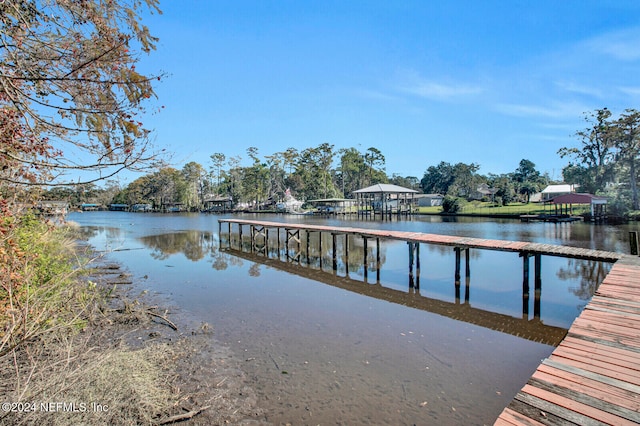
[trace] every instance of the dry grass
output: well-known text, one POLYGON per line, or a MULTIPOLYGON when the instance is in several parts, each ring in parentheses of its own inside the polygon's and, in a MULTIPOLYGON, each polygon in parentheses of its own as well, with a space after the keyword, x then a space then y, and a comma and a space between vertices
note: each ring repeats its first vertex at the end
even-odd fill
POLYGON ((124 309, 112 309, 114 299, 107 297, 109 289, 82 277, 89 259, 87 253, 79 253, 74 238, 67 230, 55 229, 32 218, 21 217, 3 234, 5 269, 11 269, 11 274, 3 276, 0 297, 0 403, 14 403, 15 411, 7 411, 4 404, 0 413, 0 423, 9 425, 32 424, 72 425, 81 424, 153 424, 171 413, 177 397, 172 395, 171 374, 163 369, 171 355, 171 348, 165 345, 153 345, 136 349, 128 348, 115 333, 123 323, 131 329, 148 320, 148 311, 137 302, 124 303, 124 309))
POLYGON ((165 424, 186 420, 193 424, 227 424, 262 415, 252 391, 245 386, 243 373, 231 361, 230 355, 220 348, 210 347, 211 341, 205 330, 182 334, 165 311, 149 306, 148 294, 141 299, 127 297, 121 287, 113 285, 108 278, 118 266, 94 260, 92 252, 80 250, 73 237, 28 219, 18 227, 11 223, 0 230, 0 269, 11 274, 0 274, 0 405, 0 425, 86 425, 103 424, 126 425, 165 424))
POLYGON ((177 395, 173 395, 170 376, 163 368, 171 358, 170 348, 165 345, 153 345, 134 350, 123 346, 107 349, 89 346, 89 336, 77 336, 71 339, 64 338, 46 342, 42 345, 31 345, 15 352, 13 357, 4 357, 0 362, 1 382, 6 384, 1 393, 3 401, 21 402, 36 405, 33 412, 10 412, 0 414, 0 423, 15 425, 45 424, 58 425, 97 424, 130 425, 137 424, 156 424, 161 418, 166 417, 176 402, 177 395), (55 403, 67 404, 62 406, 55 403))

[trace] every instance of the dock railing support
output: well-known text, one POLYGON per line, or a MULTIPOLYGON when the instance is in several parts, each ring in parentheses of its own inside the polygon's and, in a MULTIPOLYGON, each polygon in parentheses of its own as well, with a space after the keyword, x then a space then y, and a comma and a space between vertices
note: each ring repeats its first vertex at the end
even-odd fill
POLYGON ((630 247, 630 254, 633 255, 639 255, 639 249, 638 242, 639 244, 638 236, 638 232, 636 231, 630 231, 629 233, 630 247))
POLYGON ((285 228, 286 234, 285 247, 286 257, 287 261, 295 261, 299 262, 301 254, 300 253, 300 229, 295 229, 285 228), (296 251, 292 257, 289 252, 290 246, 290 241, 293 240, 296 242, 296 251))

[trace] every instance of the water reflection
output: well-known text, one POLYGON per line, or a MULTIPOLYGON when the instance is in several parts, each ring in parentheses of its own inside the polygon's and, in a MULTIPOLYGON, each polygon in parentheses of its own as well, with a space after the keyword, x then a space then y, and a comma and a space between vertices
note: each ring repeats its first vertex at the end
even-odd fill
MULTIPOLYGON (((284 247, 270 247, 269 257, 251 251, 248 241, 243 244, 244 254, 220 250, 217 234, 211 239, 192 238, 191 244, 174 244, 173 248, 153 242, 156 258, 166 258, 159 252, 176 253, 170 261, 153 259, 138 237, 154 234, 182 233, 176 230, 217 231, 216 216, 194 215, 120 214, 96 212, 77 216, 80 223, 105 226, 91 244, 125 249, 113 253, 114 258, 130 267, 133 276, 149 275, 143 285, 170 296, 179 308, 216 327, 215 338, 231 346, 245 361, 242 366, 257 392, 259 405, 269 411, 273 424, 312 424, 490 424, 523 386, 542 359, 550 355, 553 347, 489 329, 526 328, 528 323, 550 335, 554 327, 567 327, 579 313, 580 300, 571 291, 589 287, 572 278, 579 270, 595 268, 580 261, 543 257, 542 326, 535 318, 522 319, 522 261, 517 254, 471 250, 471 280, 465 279, 463 266, 459 292, 455 288, 453 248, 421 245, 421 288, 408 288, 407 244, 383 242, 381 260, 383 271, 380 283, 374 274, 364 283, 363 240, 349 240, 350 258, 338 257, 339 271, 332 273, 332 236, 323 236, 321 252, 314 243, 319 236, 313 235, 310 261, 307 267, 303 240, 301 264, 285 262, 284 247), (187 259, 180 247, 202 243, 204 256, 198 263, 187 259)), ((437 217, 390 223, 358 222, 357 227, 394 228, 409 231, 540 242, 590 247, 593 242, 560 240, 578 231, 576 238, 587 238, 590 230, 573 230, 547 224, 472 220, 464 218, 447 223, 437 217)), ((377 260, 375 241, 369 240, 366 265, 373 271, 377 260)), ((308 218, 260 215, 252 218, 299 222, 308 218)), ((629 248, 627 243, 615 243, 598 234, 594 238, 606 242, 598 249, 615 250, 614 243, 629 248)), ((624 236, 617 228, 594 227, 593 231, 624 236)), ((343 238, 337 237, 337 244, 342 248, 343 238)), ((175 242, 185 236, 168 238, 175 242)))
POLYGON ((568 259, 568 263, 566 268, 560 268, 556 275, 563 280, 579 280, 579 286, 571 289, 572 293, 582 300, 588 301, 595 293, 599 284, 603 281, 606 276, 611 269, 610 265, 605 264, 602 262, 572 259, 568 259))
POLYGON ((153 250, 151 254, 152 257, 159 260, 164 260, 175 254, 180 253, 184 254, 186 258, 194 262, 203 259, 206 255, 214 250, 214 241, 212 233, 204 231, 190 230, 192 231, 183 231, 140 237, 137 239, 153 250))
MULTIPOLYGON (((451 289, 455 295, 454 302, 448 302, 421 294, 418 283, 414 283, 414 277, 410 274, 408 286, 401 290, 381 285, 379 271, 386 261, 386 247, 381 244, 379 256, 375 244, 372 249, 366 248, 363 240, 352 236, 335 240, 335 247, 348 246, 350 250, 342 250, 343 256, 336 256, 334 269, 333 248, 334 240, 331 235, 317 235, 308 249, 304 242, 298 247, 289 248, 279 247, 276 239, 264 239, 257 247, 248 240, 236 241, 236 247, 231 244, 221 249, 218 240, 208 231, 180 231, 141 237, 137 239, 152 249, 151 256, 159 261, 181 252, 190 261, 198 261, 209 255, 214 270, 224 270, 231 266, 241 266, 245 260, 251 262, 247 273, 252 277, 259 277, 263 265, 356 293, 417 309, 423 310, 549 345, 557 345, 566 333, 566 328, 545 325, 540 318, 540 293, 535 293, 535 316, 530 319, 527 311, 519 318, 471 306, 469 272, 465 271, 464 285, 458 277, 451 289), (375 283, 369 283, 364 272, 368 269, 378 270, 375 283), (353 273, 359 276, 352 278, 353 273), (365 269, 363 261, 368 265, 365 269)), ((561 279, 566 274, 568 278, 583 277, 584 287, 579 294, 595 290, 594 286, 590 284, 595 279, 601 279, 607 271, 597 262, 571 261, 569 266, 558 273, 561 279), (590 270, 591 274, 579 275, 590 270)), ((437 253, 451 253, 451 249, 435 246, 432 250, 437 253)), ((470 251, 479 257, 478 251, 470 251)))
MULTIPOLYGON (((265 233, 252 239, 247 235, 221 240, 210 231, 190 230, 143 236, 136 239, 151 249, 151 256, 160 261, 179 253, 194 262, 207 258, 215 271, 223 271, 231 267, 243 266, 245 261, 250 261, 245 270, 250 277, 260 277, 264 265, 362 294, 440 314, 438 303, 445 303, 444 315, 511 334, 520 335, 528 334, 532 340, 555 345, 584 305, 576 302, 589 300, 610 269, 607 263, 565 258, 553 271, 557 279, 577 284, 563 290, 554 281, 551 275, 547 275, 546 299, 542 298, 542 281, 538 273, 530 290, 526 277, 524 283, 519 280, 523 271, 514 271, 519 261, 503 271, 506 277, 495 278, 496 270, 488 269, 486 265, 496 264, 496 255, 479 249, 458 253, 450 247, 434 245, 422 245, 423 266, 416 261, 419 254, 416 245, 383 243, 372 239, 366 240, 358 236, 315 232, 296 236, 293 242, 285 245, 283 235, 265 233), (541 315, 543 306, 556 327, 547 328, 541 315), (473 260, 474 278, 474 298, 470 296, 472 289, 469 260, 473 260), (558 300, 567 297, 560 295, 561 290, 577 297, 567 303, 558 300), (382 289, 376 292, 365 290, 373 284, 382 289), (563 304, 569 307, 562 316, 558 314, 563 304), (421 294, 420 267, 423 274, 423 291, 421 294), (385 279, 381 282, 380 269, 385 269, 385 279), (484 322, 480 325, 477 318, 482 318, 484 322), (465 260, 460 268, 460 257, 465 260), (571 314, 572 309, 577 309, 576 314, 571 314), (557 320, 566 316, 567 320, 557 320)), ((104 232, 117 239, 120 230, 116 228, 96 228, 87 228, 87 232, 104 232)))
POLYGON ((121 229, 116 227, 98 226, 82 226, 76 231, 81 239, 91 239, 99 235, 99 234, 103 234, 107 240, 112 241, 121 239, 123 233, 121 229))
POLYGON ((270 267, 356 293, 408 307, 422 310, 516 336, 537 342, 556 346, 563 339, 567 332, 566 328, 545 325, 539 318, 516 318, 506 315, 472 307, 470 303, 468 294, 469 280, 466 280, 467 292, 464 303, 460 303, 459 296, 460 287, 456 284, 456 302, 452 303, 433 298, 422 296, 419 289, 411 288, 406 292, 386 287, 378 283, 374 284, 367 284, 349 277, 307 268, 298 264, 270 258, 253 253, 229 248, 228 253, 259 265, 270 267))

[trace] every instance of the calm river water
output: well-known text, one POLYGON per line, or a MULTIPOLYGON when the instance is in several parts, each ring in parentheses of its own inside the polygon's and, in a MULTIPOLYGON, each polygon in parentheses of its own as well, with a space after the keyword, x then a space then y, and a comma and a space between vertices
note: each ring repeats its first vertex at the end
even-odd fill
MULTIPOLYGON (((416 425, 491 424, 553 348, 553 342, 580 312, 609 268, 608 264, 549 257, 542 257, 542 292, 536 307, 531 276, 531 297, 524 303, 522 293, 522 259, 515 253, 471 250, 470 279, 464 278, 456 291, 454 272, 454 252, 450 247, 420 246, 420 289, 409 288, 407 243, 382 240, 380 278, 375 274, 375 244, 370 244, 368 278, 364 277, 362 240, 349 240, 350 261, 341 260, 337 273, 331 269, 331 235, 323 235, 323 253, 311 253, 310 265, 287 263, 273 245, 268 257, 239 250, 238 242, 228 251, 225 234, 220 248, 217 216, 193 214, 174 215, 110 212, 71 213, 68 219, 82 224, 96 249, 112 251, 109 257, 124 264, 136 279, 145 277, 138 286, 164 295, 186 315, 214 326, 213 338, 233 349, 259 398, 259 405, 267 411, 266 420, 275 424, 416 425)), ((628 226, 608 226, 579 223, 558 224, 463 218, 452 220, 432 216, 397 222, 360 222, 296 216, 243 215, 238 218, 369 227, 484 238, 541 242, 615 251, 628 252, 628 226)))

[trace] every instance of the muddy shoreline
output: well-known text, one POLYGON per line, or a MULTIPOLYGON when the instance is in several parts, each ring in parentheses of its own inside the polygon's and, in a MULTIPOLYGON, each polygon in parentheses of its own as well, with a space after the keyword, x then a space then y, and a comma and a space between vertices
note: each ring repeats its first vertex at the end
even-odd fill
POLYGON ((113 289, 109 304, 116 317, 101 325, 101 332, 110 336, 111 344, 125 343, 130 350, 138 350, 152 345, 157 350, 171 353, 171 362, 164 367, 176 395, 180 394, 179 405, 170 409, 170 414, 159 422, 176 419, 168 423, 199 425, 227 424, 234 425, 270 425, 265 419, 265 411, 258 406, 255 392, 248 384, 246 375, 241 368, 241 362, 229 347, 215 340, 215 326, 201 322, 172 305, 166 297, 148 290, 151 286, 146 276, 138 278, 131 276, 124 265, 111 261, 108 253, 101 253, 89 266, 94 272, 87 278, 103 289, 113 289))

